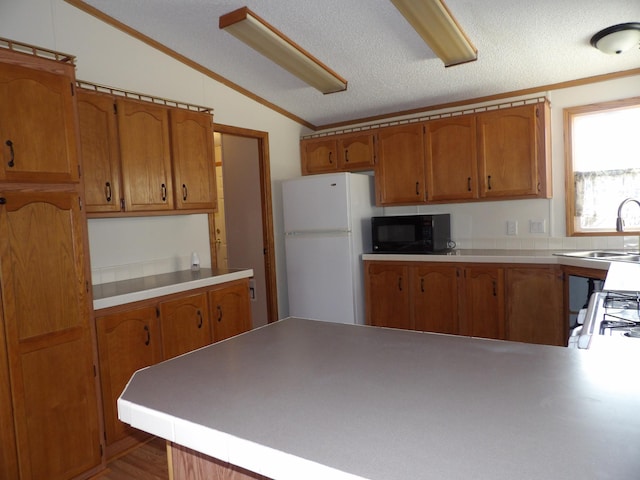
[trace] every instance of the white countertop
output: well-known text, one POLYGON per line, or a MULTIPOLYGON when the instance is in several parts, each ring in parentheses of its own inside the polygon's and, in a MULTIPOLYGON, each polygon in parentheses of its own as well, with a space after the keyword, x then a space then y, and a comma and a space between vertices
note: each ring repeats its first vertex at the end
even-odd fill
POLYGON ((513 250, 491 249, 458 249, 449 253, 437 254, 380 254, 374 253, 361 255, 363 260, 422 262, 450 262, 473 263, 511 263, 534 264, 555 264, 607 270, 611 262, 605 260, 562 256, 558 253, 574 252, 577 250, 513 250))
POLYGON ((295 319, 289 318, 137 372, 118 401, 119 418, 135 427, 200 452, 278 480, 395 480, 446 479, 507 480, 626 479, 637 478, 640 471, 640 384, 636 368, 640 363, 640 350, 600 349, 584 350, 295 319))
POLYGON ((238 270, 202 268, 198 271, 180 271, 101 284, 93 285, 93 305, 95 310, 148 299, 198 288, 211 286, 236 280, 253 277, 253 269, 238 270))

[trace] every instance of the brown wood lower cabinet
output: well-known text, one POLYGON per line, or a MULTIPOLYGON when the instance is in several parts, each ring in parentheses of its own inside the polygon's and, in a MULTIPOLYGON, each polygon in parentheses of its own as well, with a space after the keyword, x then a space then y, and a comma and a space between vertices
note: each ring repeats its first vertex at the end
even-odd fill
POLYGON ((107 453, 108 459, 148 437, 146 434, 130 427, 118 420, 116 402, 133 373, 142 368, 204 346, 251 329, 251 312, 249 296, 249 279, 243 279, 210 287, 106 309, 96 312, 97 333, 107 453), (216 319, 216 328, 212 328, 210 318, 216 319), (220 312, 220 322, 214 315, 209 312, 220 312))
POLYGON ((365 262, 366 280, 365 284, 367 311, 367 321, 368 325, 406 329, 413 329, 410 307, 409 266, 390 262, 365 262))
POLYGON ((426 264, 411 267, 412 275, 412 293, 413 303, 412 310, 415 330, 442 333, 459 334, 459 298, 461 269, 455 266, 426 264))
POLYGON ((251 310, 249 294, 248 282, 239 282, 210 290, 208 294, 211 321, 213 326, 213 341, 217 342, 247 331, 251 330, 251 310))
POLYGON ((365 261, 365 288, 367 324, 388 327, 553 345, 565 345, 566 330, 564 326, 562 271, 558 266, 477 264, 426 262, 365 261))
POLYGON ((479 264, 477 265, 469 265, 464 267, 464 283, 463 312, 460 333, 468 336, 498 339, 505 339, 504 300, 504 273, 502 268, 488 265, 479 264))
POLYGON ((212 343, 213 339, 207 306, 207 300, 205 292, 176 299, 160 302, 161 333, 163 358, 168 359, 202 347, 212 343))
POLYGON ((107 448, 107 456, 109 456, 114 444, 130 437, 134 440, 146 438, 146 435, 119 421, 116 402, 134 371, 159 362, 162 358, 159 323, 156 307, 148 306, 97 317, 97 331, 105 431, 105 437, 107 448))
POLYGON ((554 266, 546 266, 536 267, 529 266, 525 267, 513 267, 506 270, 506 293, 507 300, 506 307, 507 331, 509 340, 552 345, 566 345, 568 332, 568 322, 564 322, 563 287, 563 273, 560 267, 554 266))

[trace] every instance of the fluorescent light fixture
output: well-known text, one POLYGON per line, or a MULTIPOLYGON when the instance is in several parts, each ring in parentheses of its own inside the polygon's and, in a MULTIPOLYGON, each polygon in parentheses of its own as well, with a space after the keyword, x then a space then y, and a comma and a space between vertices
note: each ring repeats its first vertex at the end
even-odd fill
POLYGON ((452 66, 477 60, 477 50, 467 37, 442 0, 390 0, 434 52, 444 63, 446 67, 452 66))
POLYGON ((323 93, 327 94, 346 90, 348 82, 276 29, 247 8, 243 7, 219 17, 219 28, 225 30, 280 66, 323 93))

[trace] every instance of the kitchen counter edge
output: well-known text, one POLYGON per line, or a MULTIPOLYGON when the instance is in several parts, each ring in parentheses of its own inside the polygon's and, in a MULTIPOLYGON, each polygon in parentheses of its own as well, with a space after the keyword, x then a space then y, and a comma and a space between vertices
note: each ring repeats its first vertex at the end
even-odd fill
POLYGON ((505 263, 522 264, 561 265, 604 270, 608 270, 611 262, 606 260, 561 256, 566 253, 575 252, 575 250, 528 250, 474 249, 462 249, 442 254, 382 254, 374 253, 362 255, 362 260, 375 261, 420 262, 463 263, 505 263))
POLYGON ((199 288, 213 286, 241 279, 254 277, 253 269, 240 269, 236 270, 228 269, 215 269, 203 268, 197 272, 185 271, 174 272, 101 284, 93 285, 94 298, 93 303, 94 310, 102 309, 154 298, 199 288))

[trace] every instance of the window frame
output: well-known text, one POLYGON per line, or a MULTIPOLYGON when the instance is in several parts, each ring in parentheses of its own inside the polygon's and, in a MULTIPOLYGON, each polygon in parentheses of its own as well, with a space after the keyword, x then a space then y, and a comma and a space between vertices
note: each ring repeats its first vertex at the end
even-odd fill
POLYGON ((568 237, 587 236, 623 236, 637 233, 636 229, 618 233, 613 225, 611 231, 581 231, 576 229, 575 224, 576 203, 575 200, 575 188, 573 164, 573 146, 572 121, 574 117, 586 114, 624 109, 629 108, 640 107, 640 97, 633 97, 629 98, 578 106, 563 108, 565 164, 565 203, 566 225, 566 234, 568 237))

